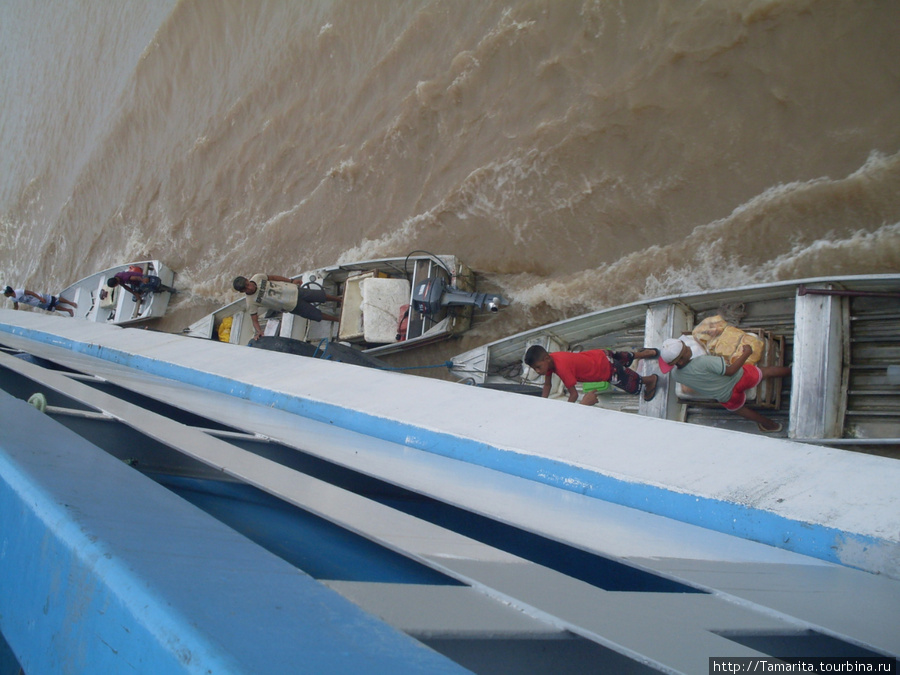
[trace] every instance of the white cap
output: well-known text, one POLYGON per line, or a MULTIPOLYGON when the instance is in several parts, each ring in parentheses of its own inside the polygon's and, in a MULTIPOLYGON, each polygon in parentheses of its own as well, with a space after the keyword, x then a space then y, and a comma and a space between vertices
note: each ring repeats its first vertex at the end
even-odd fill
POLYGON ((682 352, 685 345, 681 340, 672 338, 665 341, 660 349, 660 357, 659 361, 662 372, 667 373, 672 369, 671 362, 677 359, 682 352))

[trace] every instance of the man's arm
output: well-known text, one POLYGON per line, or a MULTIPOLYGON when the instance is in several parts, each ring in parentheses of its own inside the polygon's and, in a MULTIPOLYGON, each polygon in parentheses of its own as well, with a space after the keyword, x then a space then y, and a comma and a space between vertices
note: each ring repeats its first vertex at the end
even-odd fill
POLYGON ((745 344, 742 348, 742 354, 732 363, 727 367, 724 374, 730 376, 736 373, 741 369, 752 353, 752 348, 745 344))
POLYGON ((251 313, 251 318, 255 331, 254 339, 258 340, 263 333, 263 331, 259 322, 257 313, 251 313))
POLYGON ((596 404, 600 400, 596 391, 589 391, 582 397, 581 404, 591 406, 596 404))
POLYGON ((541 396, 548 399, 551 388, 552 380, 552 374, 548 373, 545 377, 544 383, 542 388, 542 392, 541 396))
POLYGON ((121 283, 120 281, 119 286, 124 289, 133 296, 134 299, 138 301, 143 300, 139 293, 136 292, 130 283, 121 283))
POLYGON ((299 285, 302 283, 302 277, 295 279, 291 279, 286 277, 275 275, 267 275, 268 280, 272 281, 285 282, 293 283, 299 285))

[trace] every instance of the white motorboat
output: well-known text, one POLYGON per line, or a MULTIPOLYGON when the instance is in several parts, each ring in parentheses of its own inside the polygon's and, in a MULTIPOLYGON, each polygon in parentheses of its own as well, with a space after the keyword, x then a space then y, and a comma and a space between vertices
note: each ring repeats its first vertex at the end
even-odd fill
POLYGON ((159 277, 163 286, 173 286, 174 272, 159 260, 146 260, 119 265, 97 272, 74 283, 60 293, 60 297, 78 304, 73 317, 95 322, 125 325, 162 317, 167 309, 171 294, 167 291, 143 293, 139 300, 126 290, 119 286, 110 287, 106 282, 118 273, 133 268, 145 275, 159 277))
MULTIPOLYGON (((339 308, 332 303, 320 305, 324 312, 340 316, 340 322, 312 321, 293 314, 276 312, 260 313, 259 319, 267 335, 317 345, 332 341, 347 343, 357 349, 374 354, 384 354, 416 347, 458 335, 469 329, 474 309, 484 307, 494 312, 507 301, 494 295, 475 292, 475 274, 454 256, 416 252, 407 256, 342 264, 306 272, 289 277, 303 282, 303 286, 322 289, 329 295, 343 297, 339 308)), ((244 345, 254 339, 254 331, 245 296, 241 296, 183 330, 186 335, 244 345)))

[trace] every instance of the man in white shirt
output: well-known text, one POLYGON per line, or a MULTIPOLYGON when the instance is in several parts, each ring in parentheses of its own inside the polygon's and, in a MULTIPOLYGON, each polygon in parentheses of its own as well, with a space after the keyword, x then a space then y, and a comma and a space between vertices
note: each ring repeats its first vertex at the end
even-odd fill
POLYGON ((233 282, 234 290, 247 294, 247 305, 256 333, 254 338, 259 339, 263 332, 258 319, 258 313, 260 307, 294 314, 315 321, 325 320, 335 322, 339 322, 339 317, 324 313, 312 303, 320 303, 328 301, 341 302, 341 297, 326 294, 324 289, 302 288, 302 278, 292 279, 277 275, 255 274, 249 280, 240 276, 235 278, 233 282))
POLYGON ((68 313, 70 316, 74 316, 74 310, 71 308, 76 308, 77 304, 60 297, 54 296, 50 294, 40 294, 27 289, 14 289, 7 285, 3 294, 7 297, 13 298, 13 306, 15 310, 19 310, 19 304, 25 304, 49 311, 60 311, 68 313), (71 307, 65 307, 61 305, 68 305, 71 307))

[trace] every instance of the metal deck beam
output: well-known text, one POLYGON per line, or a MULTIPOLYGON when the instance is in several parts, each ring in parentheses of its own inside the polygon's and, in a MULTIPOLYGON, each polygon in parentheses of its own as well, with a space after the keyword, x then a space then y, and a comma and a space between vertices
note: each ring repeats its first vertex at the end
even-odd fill
POLYGON ((26 672, 180 673, 465 672, 458 666, 390 627, 55 422, 27 404, 0 391, 0 538, 0 628, 26 672))

